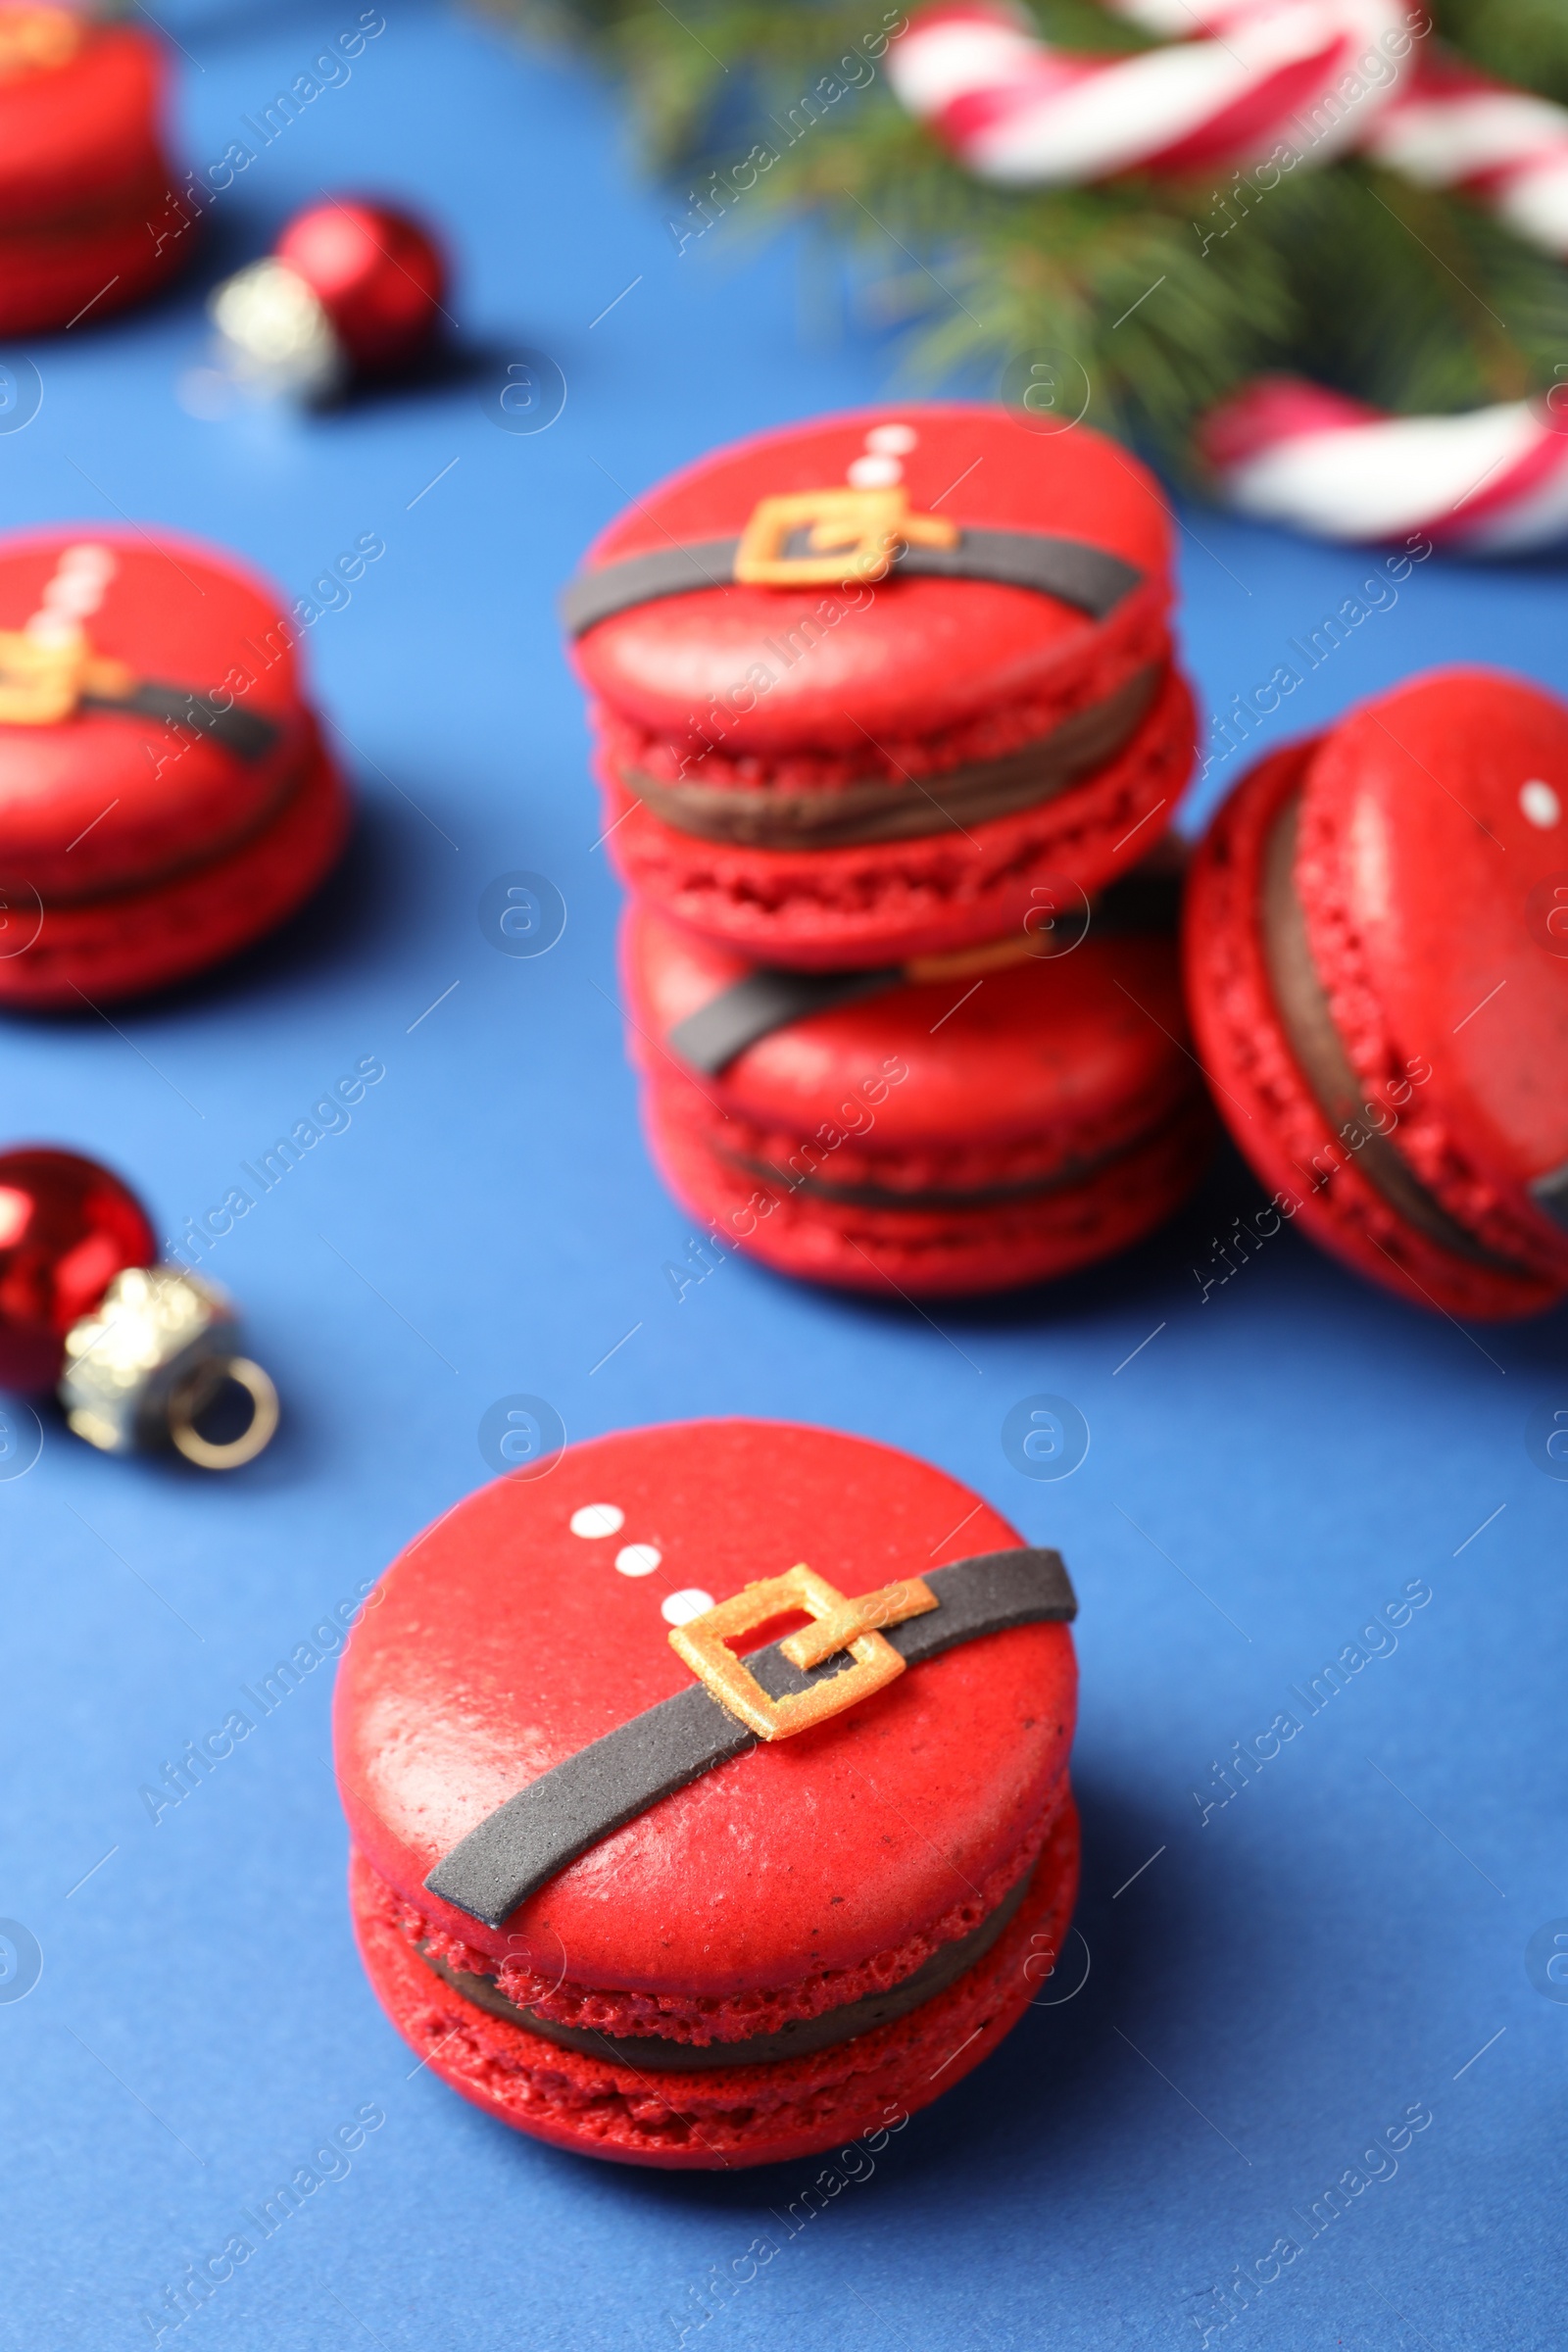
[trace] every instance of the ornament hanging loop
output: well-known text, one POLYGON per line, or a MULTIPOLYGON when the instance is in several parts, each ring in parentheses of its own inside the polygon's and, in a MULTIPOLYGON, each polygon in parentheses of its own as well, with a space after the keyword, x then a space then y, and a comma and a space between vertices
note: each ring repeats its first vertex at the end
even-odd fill
POLYGON ((264 1369, 248 1357, 236 1356, 205 1364, 170 1396, 168 1407, 169 1438, 180 1454, 199 1468, 226 1472, 244 1466, 264 1451, 277 1430, 280 1409, 276 1388, 264 1369), (203 1436, 195 1423, 227 1382, 245 1391, 252 1403, 252 1416, 243 1431, 231 1440, 217 1443, 203 1436))

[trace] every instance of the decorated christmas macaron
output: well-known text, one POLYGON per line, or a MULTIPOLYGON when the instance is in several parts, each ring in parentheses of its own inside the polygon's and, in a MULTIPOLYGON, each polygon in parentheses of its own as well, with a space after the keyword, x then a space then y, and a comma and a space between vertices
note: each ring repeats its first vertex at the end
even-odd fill
POLYGON ((1171 660, 1168 530, 1161 498, 1136 460, 1088 428, 1043 434, 997 408, 937 405, 811 421, 717 452, 641 497, 596 542, 563 608, 593 703, 610 847, 631 887, 671 918, 758 962, 817 970, 880 964, 995 938, 1024 920, 1034 883, 1049 875, 1093 890, 1146 852, 1165 825, 1189 770, 1194 728, 1190 696, 1171 660))
POLYGON ((1219 1107, 1279 1210, 1359 1271, 1453 1317, 1503 1317, 1536 1311, 1568 1295, 1568 708, 1542 690, 1502 673, 1459 668, 1419 677, 1257 764, 1218 814, 1190 878, 1184 950, 1194 1028, 1219 1107))
POLYGON ((77 1008, 187 977, 268 931, 306 899, 337 857, 347 833, 347 797, 303 696, 295 648, 300 630, 268 588, 220 553, 166 535, 91 527, 0 538, 0 1005, 77 1008))
POLYGON ((93 320, 138 297, 172 270, 180 253, 150 226, 169 209, 170 174, 161 140, 166 78, 162 48, 143 28, 95 23, 76 9, 0 0, 0 335, 14 336, 66 327, 87 313, 93 320))
POLYGON ((342 1661, 335 1703, 337 1773, 354 1843, 350 1893, 362 1953, 378 1996, 421 2062, 491 2116, 560 2146, 623 2162, 721 2170, 793 2158, 894 2130, 983 2060, 1043 1989, 1067 1932, 1077 1881, 1077 1826, 1066 1774, 1076 1705, 1071 1589, 1057 1553, 1029 1548, 989 1505, 938 1470, 867 1441, 793 1425, 730 1420, 641 1430, 566 1448, 543 1476, 512 1475, 476 1493, 416 1539, 374 1591, 342 1661))
POLYGON ((1005 1289, 1070 1271, 1138 1241, 1175 1208, 1201 1172, 1213 1146, 1213 1118, 1186 1039, 1174 936, 1176 874, 1130 876, 1093 908, 1042 892, 1029 926, 999 942, 870 972, 805 973, 756 967, 640 908, 628 917, 623 949, 632 1054, 641 1070, 653 1151, 672 1190, 717 1238, 784 1271, 853 1288, 921 1296, 1005 1289))

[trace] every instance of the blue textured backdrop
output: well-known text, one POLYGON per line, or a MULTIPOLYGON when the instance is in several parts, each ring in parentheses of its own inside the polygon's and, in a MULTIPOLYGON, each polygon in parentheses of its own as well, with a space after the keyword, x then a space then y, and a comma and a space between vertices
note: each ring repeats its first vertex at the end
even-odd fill
MULTIPOLYGON (((732 1261, 679 1298, 664 1270, 691 1236, 644 1158, 612 999, 615 906, 550 599, 594 528, 663 470, 738 431, 880 394, 889 355, 800 291, 789 250, 675 250, 628 161, 612 99, 586 73, 457 17, 388 2, 388 28, 220 200, 195 275, 154 311, 36 347, 42 413, 0 444, 5 518, 145 517, 231 543, 298 593, 362 531, 388 551, 308 641, 318 688, 351 744, 363 820, 344 874, 288 933, 197 991, 99 1020, 4 1026, 4 1131, 105 1152, 134 1176, 172 1235, 360 1056, 380 1055, 386 1078, 213 1252, 287 1399, 286 1429, 263 1466, 231 1483, 100 1458, 49 1427, 36 1467, 0 1487, 5 1697, 0 1712, 0 1909, 42 1946, 41 1981, 0 1983, 8 2341, 26 2348, 149 2342, 145 2314, 361 2106, 386 2121, 190 2320, 181 2337, 214 2346, 560 2347, 844 2348, 1197 2346, 1235 2278, 1228 2347, 1559 2345, 1567 2013, 1526 1941, 1568 1908, 1562 1814, 1563 1538, 1568 1493, 1530 1458, 1531 1414, 1568 1400, 1563 1321, 1473 1334, 1372 1295, 1283 1232, 1200 1303, 1216 1235, 1258 1195, 1235 1161, 1165 1234, 1113 1268, 1010 1304, 921 1316, 809 1295, 732 1261), (905 2132, 792 2239, 776 2221, 817 2167, 717 2180, 634 2174, 558 2156, 487 2123, 412 2066, 362 1981, 346 1921, 324 1663, 189 1797, 153 1823, 137 1791, 425 1521, 481 1478, 480 1415, 513 1391, 547 1396, 571 1433, 722 1410, 831 1420, 932 1456, 1067 1554, 1080 1588, 1088 1982, 905 2132), (401 188, 448 223, 462 258, 455 309, 472 343, 549 351, 570 385, 562 420, 534 438, 495 430, 491 374, 327 419, 201 415, 202 291, 323 183, 401 188), (1412 1579, 1433 1597, 1231 1804, 1202 1820, 1192 1791, 1412 1579), (561 945, 535 961, 493 954, 476 918, 485 884, 519 866, 552 876, 570 908, 561 945), (1031 1484, 1002 1453, 1006 1409, 1041 1390, 1071 1397, 1094 1436, 1070 1480, 1031 1484), (1308 2210, 1411 2105, 1433 2120, 1335 2219, 1308 2210)), ((1481 656, 1564 683, 1565 575, 1549 566, 1479 573, 1432 561, 1309 679, 1272 728, 1310 722, 1423 662, 1481 656)), ((1195 512, 1183 543, 1187 648, 1211 709, 1262 680, 1366 564, 1195 512)), ((207 160, 359 10, 177 13, 185 152, 207 160)))

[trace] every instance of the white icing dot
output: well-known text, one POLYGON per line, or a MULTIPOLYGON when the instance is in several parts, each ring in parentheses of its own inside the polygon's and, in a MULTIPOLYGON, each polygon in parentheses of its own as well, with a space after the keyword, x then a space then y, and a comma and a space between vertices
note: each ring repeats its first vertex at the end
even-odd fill
POLYGON ((651 1574, 661 1566, 662 1554, 657 1546, 644 1543, 634 1543, 624 1546, 615 1554, 614 1567, 625 1576, 636 1578, 651 1574))
POLYGON ((55 572, 42 591, 42 612, 86 618, 98 611, 105 589, 119 566, 111 550, 97 543, 79 543, 63 550, 55 572))
POLYGON ((25 635, 35 643, 59 645, 74 643, 79 635, 79 624, 73 614, 45 607, 30 616, 25 626, 25 635))
POLYGON ((866 433, 865 444, 867 450, 877 454, 903 457, 916 446, 918 436, 914 428, 902 422, 894 422, 873 427, 866 433))
POLYGON ((700 1588, 688 1588, 666 1594, 661 1605, 661 1615, 671 1626, 681 1626, 714 1606, 712 1596, 700 1588))
POLYGON ((1558 795, 1551 785, 1540 779, 1532 779, 1520 788, 1519 805, 1526 818, 1539 829, 1547 830, 1555 827, 1561 817, 1561 803, 1558 795))
POLYGON ((48 610, 85 617, 95 612, 102 601, 103 581, 97 573, 78 570, 59 572, 48 584, 43 595, 44 605, 48 610))
POLYGON ((578 1537, 588 1539, 602 1539, 617 1533, 624 1524, 624 1513, 618 1506, 609 1503, 591 1503, 579 1507, 572 1512, 569 1523, 570 1531, 578 1537))
POLYGON ((903 469, 897 456, 873 454, 859 457, 853 461, 848 469, 848 480, 852 487, 863 489, 888 488, 903 479, 903 469))

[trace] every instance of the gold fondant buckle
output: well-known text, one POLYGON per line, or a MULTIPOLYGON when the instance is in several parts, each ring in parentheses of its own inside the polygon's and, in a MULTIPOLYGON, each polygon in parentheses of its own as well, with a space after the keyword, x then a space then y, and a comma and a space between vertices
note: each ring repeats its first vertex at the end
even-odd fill
POLYGON ((740 541, 732 573, 738 584, 779 586, 831 585, 854 581, 877 582, 888 574, 900 543, 953 548, 958 542, 958 527, 948 519, 910 512, 906 489, 896 486, 876 489, 836 488, 764 498, 756 506, 740 541), (806 529, 808 553, 792 556, 783 553, 792 536, 806 529))
POLYGON ((84 29, 80 19, 66 9, 44 5, 0 5, 0 81, 34 72, 59 68, 70 62, 83 43, 84 29))
POLYGON ((134 675, 124 663, 96 658, 84 634, 79 630, 57 639, 32 636, 23 631, 0 631, 0 723, 38 726, 56 724, 72 716, 84 693, 119 700, 133 691, 134 675))
POLYGON ((751 1583, 739 1592, 670 1632, 669 1643, 719 1703, 761 1739, 770 1741, 788 1738, 824 1721, 877 1691, 905 1671, 906 1661, 878 1631, 939 1607, 938 1597, 919 1577, 910 1577, 851 1600, 805 1564, 799 1564, 783 1575, 751 1583), (841 1650, 848 1650, 855 1663, 801 1693, 773 1700, 727 1643, 782 1615, 805 1610, 814 1620, 779 1644, 789 1662, 805 1672, 841 1650))

